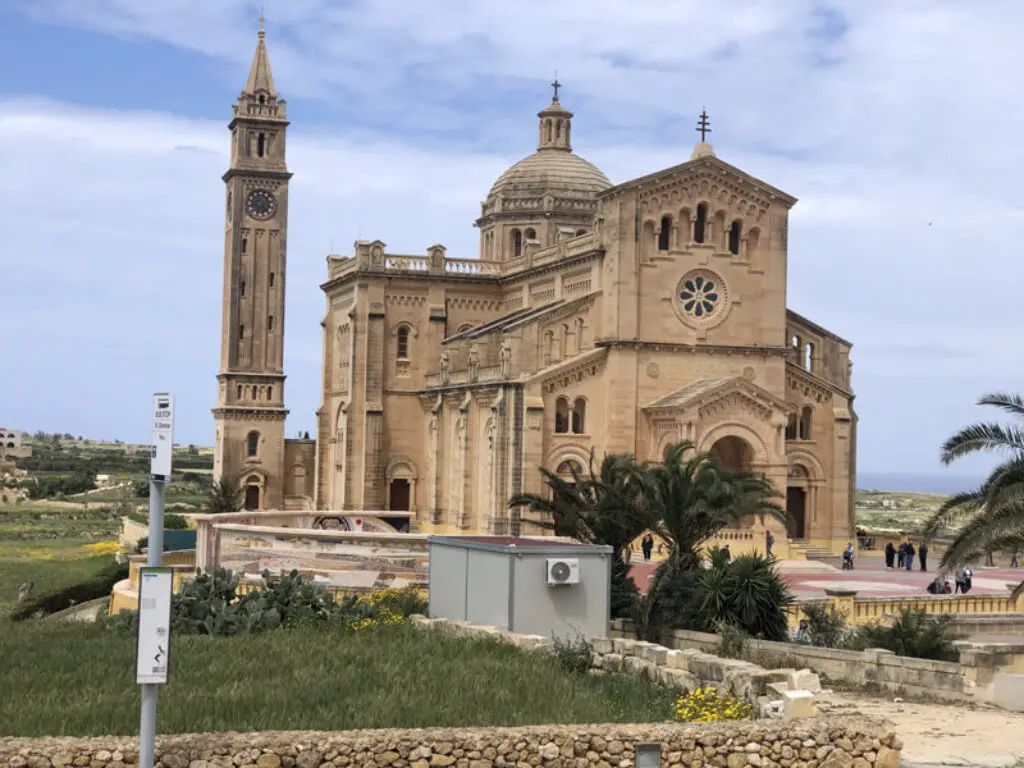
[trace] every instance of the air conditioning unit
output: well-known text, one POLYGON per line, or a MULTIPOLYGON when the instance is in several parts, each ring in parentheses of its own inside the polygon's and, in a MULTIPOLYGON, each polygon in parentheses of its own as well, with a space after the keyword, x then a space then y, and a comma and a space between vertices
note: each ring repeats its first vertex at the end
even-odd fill
POLYGON ((578 584, 580 580, 579 571, 579 559, 557 558, 546 559, 547 573, 547 586, 554 586, 578 584))

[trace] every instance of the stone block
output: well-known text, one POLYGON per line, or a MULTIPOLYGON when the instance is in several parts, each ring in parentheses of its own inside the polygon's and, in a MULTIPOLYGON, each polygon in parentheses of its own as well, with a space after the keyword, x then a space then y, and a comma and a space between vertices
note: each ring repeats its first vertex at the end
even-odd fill
POLYGON ((782 682, 771 682, 766 684, 766 693, 769 697, 777 700, 781 700, 785 692, 790 690, 788 683, 782 682))
POLYGON ((816 694, 822 690, 819 676, 808 669, 804 669, 790 674, 788 681, 790 690, 805 690, 816 694))
POLYGON ((1024 712, 1024 674, 998 673, 994 675, 992 686, 992 703, 1001 708, 1016 712, 1024 712))
POLYGON ((624 656, 634 655, 636 646, 638 641, 634 639, 615 638, 612 642, 613 644, 613 651, 618 654, 624 656))
POLYGON ((591 638, 590 643, 593 651, 598 654, 602 655, 614 652, 612 639, 604 637, 599 637, 597 638, 591 638))
POLYGON ((609 672, 617 673, 623 670, 624 657, 621 654, 615 653, 609 653, 602 656, 601 663, 601 668, 609 672))
POLYGON ((689 671, 689 656, 682 651, 673 649, 668 651, 666 655, 666 664, 669 668, 689 671))
POLYGON ((723 683, 725 679, 725 673, 726 665, 725 661, 719 657, 709 654, 700 653, 691 657, 689 663, 689 670, 701 680, 705 682, 714 683, 723 683))
POLYGON ((651 644, 642 647, 641 651, 644 659, 658 666, 665 666, 667 659, 668 649, 662 646, 651 644))
POLYGON ((660 683, 665 686, 682 690, 688 693, 692 692, 700 687, 700 681, 692 674, 685 670, 668 667, 658 667, 657 672, 660 683))
POLYGON ((800 691, 788 690, 783 693, 782 699, 784 719, 789 720, 813 717, 818 713, 813 699, 813 694, 807 691, 800 691))

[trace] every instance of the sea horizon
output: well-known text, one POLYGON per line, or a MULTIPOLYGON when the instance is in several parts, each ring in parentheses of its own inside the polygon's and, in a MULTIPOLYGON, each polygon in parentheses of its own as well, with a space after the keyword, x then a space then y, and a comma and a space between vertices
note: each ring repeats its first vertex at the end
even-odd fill
POLYGON ((979 477, 941 473, 872 473, 866 472, 857 474, 856 485, 858 490, 928 493, 947 495, 977 488, 984 478, 979 477))

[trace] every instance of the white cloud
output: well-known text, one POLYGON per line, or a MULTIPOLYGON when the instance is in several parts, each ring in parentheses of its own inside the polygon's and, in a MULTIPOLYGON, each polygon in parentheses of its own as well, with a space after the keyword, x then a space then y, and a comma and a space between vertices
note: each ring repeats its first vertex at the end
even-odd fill
MULTIPOLYGON (((886 456, 908 469, 930 464, 941 438, 975 415, 968 405, 983 389, 1017 386, 1024 361, 1003 351, 1016 343, 1022 275, 1017 237, 1024 204, 1014 178, 1024 159, 1016 78, 1024 59, 1014 35, 1024 21, 1024 7, 1013 0, 992 0, 981 7, 945 0, 835 0, 826 25, 820 2, 628 3, 609 0, 502 3, 293 0, 268 7, 268 38, 277 84, 287 97, 312 97, 336 106, 346 126, 338 132, 296 122, 288 148, 292 170, 287 364, 294 429, 310 427, 317 396, 323 255, 331 248, 345 252, 356 237, 381 237, 393 251, 417 253, 439 240, 456 256, 475 251, 478 202, 504 167, 533 148, 534 117, 521 103, 540 107, 553 69, 567 84, 563 102, 577 113, 573 143, 617 182, 686 160, 692 143, 694 114, 707 105, 720 157, 799 197, 790 232, 790 305, 854 342, 861 419, 861 468, 883 469, 886 456), (907 450, 893 454, 890 432, 908 429, 907 450)), ((0 385, 0 400, 23 404, 29 424, 56 427, 83 411, 81 400, 54 407, 70 384, 107 412, 84 411, 79 432, 126 422, 114 412, 137 395, 140 379, 167 377, 194 402, 190 440, 209 432, 220 298, 223 190, 219 177, 227 163, 226 117, 233 92, 225 94, 224 114, 202 122, 159 113, 106 112, 38 100, 0 103, 0 225, 7 234, 0 255, 0 299, 21 318, 12 350, 30 374, 0 385)), ((225 61, 241 83, 252 52, 255 4, 218 0, 138 3, 133 0, 36 0, 27 11, 39 20, 185 47, 225 61)))

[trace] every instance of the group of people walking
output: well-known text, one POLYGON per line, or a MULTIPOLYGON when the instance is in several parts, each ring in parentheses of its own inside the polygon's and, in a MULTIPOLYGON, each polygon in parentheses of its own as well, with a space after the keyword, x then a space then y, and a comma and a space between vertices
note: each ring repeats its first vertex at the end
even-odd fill
POLYGON ((887 543, 885 550, 886 567, 890 569, 897 568, 909 571, 913 569, 915 553, 918 557, 921 571, 927 571, 927 563, 928 549, 926 541, 921 541, 919 547, 915 549, 913 542, 901 542, 898 548, 891 542, 887 543))

